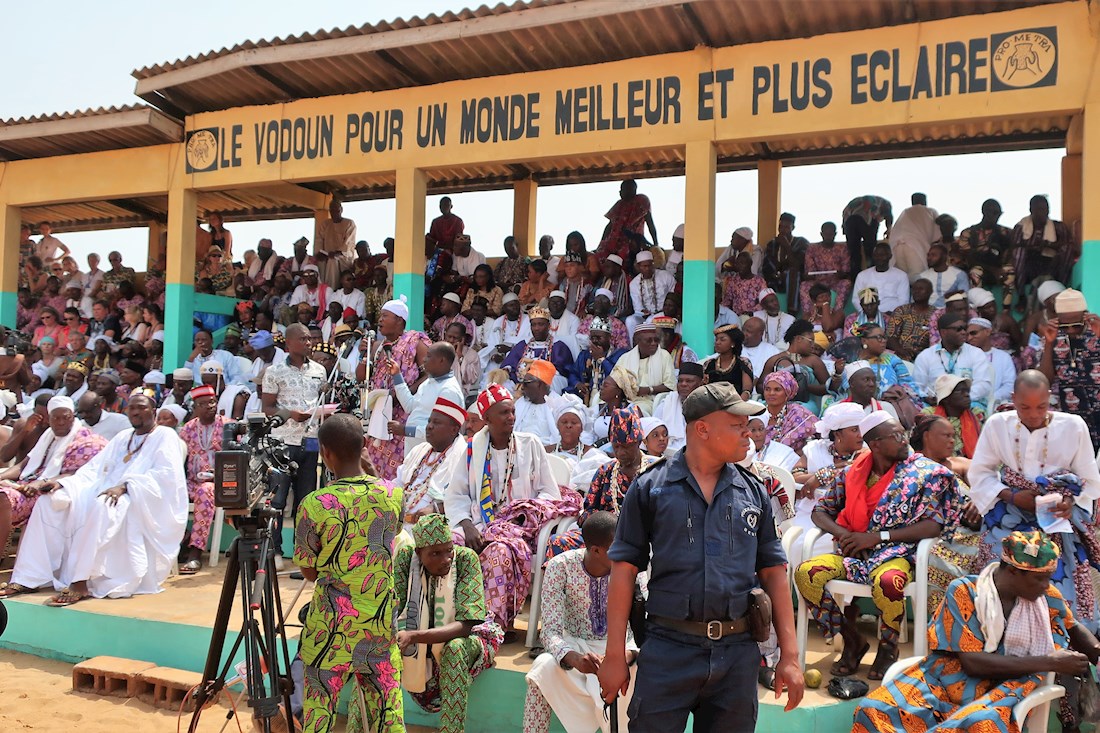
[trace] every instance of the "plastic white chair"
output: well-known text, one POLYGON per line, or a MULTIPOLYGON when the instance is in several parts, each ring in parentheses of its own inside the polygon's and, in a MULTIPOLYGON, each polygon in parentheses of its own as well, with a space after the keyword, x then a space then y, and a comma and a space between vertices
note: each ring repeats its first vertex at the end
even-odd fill
MULTIPOLYGON (((772 474, 780 483, 787 497, 788 504, 793 510, 797 497, 798 486, 791 472, 786 469, 779 466, 768 465, 768 469, 772 474)), ((780 522, 780 528, 783 532, 785 536, 793 521, 793 519, 780 522)))
MULTIPOLYGON (((1064 687, 1054 683, 1055 673, 1048 673, 1045 677, 1043 683, 1013 707, 1012 716, 1018 728, 1025 733, 1047 733, 1049 720, 1051 702, 1064 696, 1066 692, 1064 687)), ((885 674, 882 683, 885 684, 895 679, 906 669, 920 662, 924 658, 920 656, 912 656, 898 661, 891 665, 885 674)))
MULTIPOLYGON (((921 658, 927 653, 928 599, 928 575, 929 553, 938 538, 926 538, 918 544, 912 581, 905 587, 904 596, 911 600, 914 620, 914 650, 921 658)), ((834 579, 826 584, 825 589, 831 593, 839 606, 843 607, 855 597, 872 597, 872 586, 834 579)), ((809 604, 797 590, 797 584, 795 590, 798 597, 797 624, 796 630, 798 643, 800 668, 804 670, 809 624, 809 604)), ((813 544, 824 534, 820 528, 812 528, 803 535, 802 549, 799 564, 813 557, 813 544)), ((900 642, 907 643, 907 621, 903 618, 900 631, 900 642)))
POLYGON ((528 629, 525 642, 527 649, 536 646, 539 619, 541 614, 541 596, 543 576, 543 568, 549 540, 552 535, 563 532, 576 525, 577 516, 566 516, 552 519, 543 525, 540 531, 537 543, 536 553, 532 558, 532 581, 530 593, 531 597, 528 620, 528 629))
POLYGON ((556 455, 548 454, 547 457, 556 485, 561 486, 569 486, 572 473, 572 467, 566 459, 556 455))

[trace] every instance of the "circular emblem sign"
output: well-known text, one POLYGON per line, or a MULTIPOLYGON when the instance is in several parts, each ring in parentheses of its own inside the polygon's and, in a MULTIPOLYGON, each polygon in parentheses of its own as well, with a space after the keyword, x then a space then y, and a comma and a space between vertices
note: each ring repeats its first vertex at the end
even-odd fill
POLYGON ((217 153, 217 139, 213 132, 206 130, 201 130, 192 134, 187 143, 186 152, 188 164, 196 171, 203 171, 209 168, 214 164, 217 153))
POLYGON ((1035 31, 1023 31, 1008 35, 997 45, 993 55, 993 71, 1000 82, 1007 86, 1018 88, 1023 88, 1035 85, 1044 80, 1056 63, 1057 49, 1055 42, 1043 33, 1035 31))

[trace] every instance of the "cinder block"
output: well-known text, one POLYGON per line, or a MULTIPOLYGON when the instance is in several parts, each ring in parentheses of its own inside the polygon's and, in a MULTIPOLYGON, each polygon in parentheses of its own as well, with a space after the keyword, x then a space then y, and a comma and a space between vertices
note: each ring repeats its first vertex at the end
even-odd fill
POLYGON ((188 693, 203 681, 202 674, 194 672, 164 667, 156 667, 145 670, 139 675, 137 696, 139 700, 156 707, 179 712, 182 701, 184 713, 194 712, 194 698, 188 693))
POLYGON ((140 673, 155 667, 154 663, 106 656, 99 656, 73 666, 73 691, 121 697, 134 697, 138 690, 140 673))

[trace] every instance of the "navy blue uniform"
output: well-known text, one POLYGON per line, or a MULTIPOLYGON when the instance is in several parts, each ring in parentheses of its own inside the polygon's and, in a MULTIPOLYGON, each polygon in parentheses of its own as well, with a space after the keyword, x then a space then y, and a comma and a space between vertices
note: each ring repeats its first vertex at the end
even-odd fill
POLYGON ((625 496, 609 557, 616 561, 630 563, 642 571, 650 567, 647 636, 640 655, 634 693, 629 709, 630 733, 684 731, 689 711, 694 715, 694 732, 754 731, 757 712, 757 677, 759 669, 759 648, 747 633, 731 635, 716 641, 662 627, 652 616, 698 622, 737 620, 746 614, 750 591, 758 586, 757 573, 762 568, 785 565, 787 561, 776 531, 770 502, 761 483, 728 465, 721 473, 709 506, 687 465, 683 449, 670 459, 656 463, 637 478, 625 496))

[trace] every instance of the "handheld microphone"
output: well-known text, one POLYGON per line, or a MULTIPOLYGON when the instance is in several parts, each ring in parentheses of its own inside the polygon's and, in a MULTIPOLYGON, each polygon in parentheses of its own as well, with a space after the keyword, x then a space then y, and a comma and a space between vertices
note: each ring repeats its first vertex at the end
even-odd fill
POLYGON ((281 415, 272 415, 266 421, 264 427, 265 430, 270 430, 284 425, 286 421, 286 417, 281 415))

